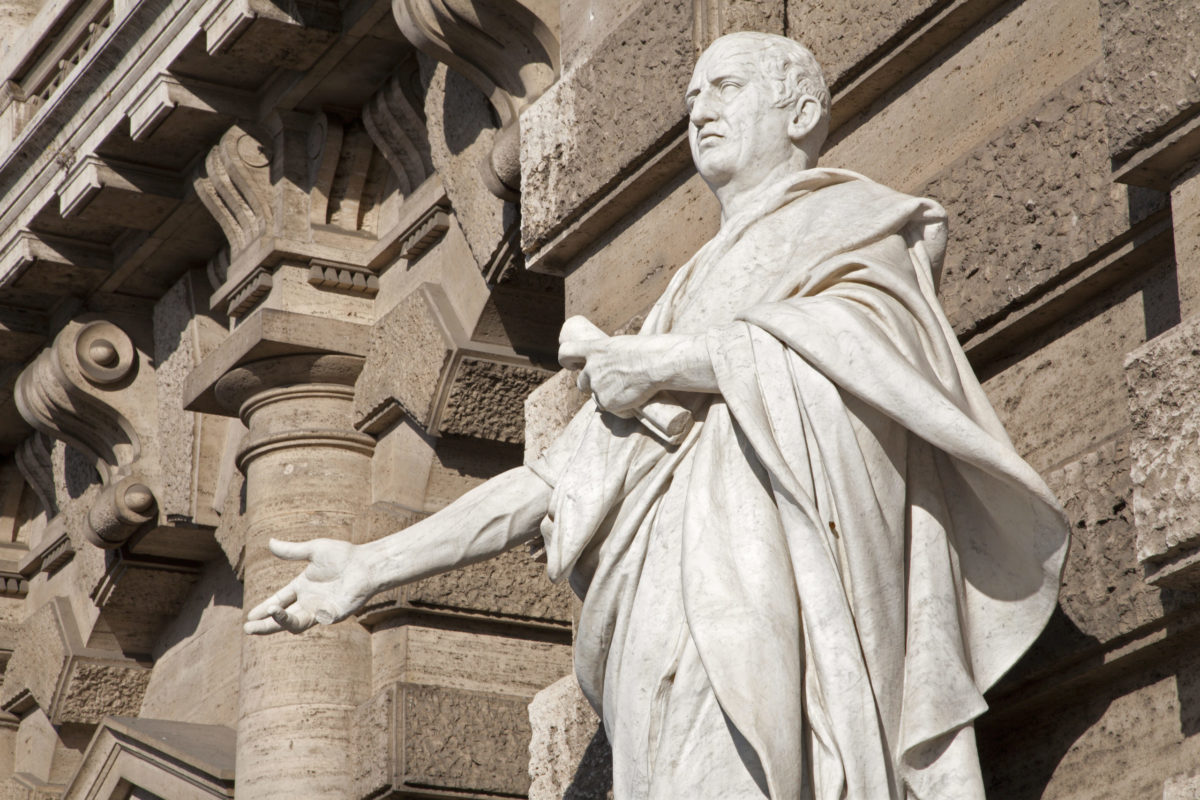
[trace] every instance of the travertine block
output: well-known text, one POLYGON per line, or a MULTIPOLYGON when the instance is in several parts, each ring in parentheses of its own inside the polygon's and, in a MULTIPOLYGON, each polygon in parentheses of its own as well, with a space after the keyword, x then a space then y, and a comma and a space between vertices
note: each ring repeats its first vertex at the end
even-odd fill
POLYGON ((1035 469, 1046 471, 1073 460, 1096 447, 1102 441, 1126 429, 1129 424, 1127 393, 1124 383, 1123 355, 1142 344, 1152 323, 1158 292, 1169 295, 1174 285, 1174 266, 1168 263, 1149 270, 1125 286, 1076 309, 1042 333, 1026 341, 1018 352, 990 369, 983 385, 1018 450, 1035 469))
POLYGON ((553 442, 585 402, 586 397, 576 386, 577 372, 562 369, 528 396, 525 402, 525 456, 527 461, 538 458, 553 442))
POLYGON ((519 444, 524 438, 524 404, 529 395, 552 374, 539 368, 504 364, 477 358, 462 358, 446 400, 439 432, 448 435, 460 435, 519 444))
POLYGON ((1100 7, 1107 74, 1106 86, 1109 99, 1107 119, 1110 135, 1110 153, 1116 159, 1124 158, 1166 133, 1178 119, 1190 115, 1200 100, 1200 82, 1196 79, 1200 66, 1200 45, 1195 34, 1200 27, 1200 6, 1191 0, 1101 0, 1100 7))
POLYGON ((1164 583, 1196 586, 1200 580, 1200 409, 1196 388, 1200 383, 1200 317, 1192 316, 1173 330, 1131 353, 1125 365, 1133 432, 1132 446, 1133 507, 1137 524, 1139 561, 1145 563, 1153 579, 1164 583))
MULTIPOLYGON (((1160 620, 1164 613, 1164 600, 1159 589, 1146 583, 1138 561, 1135 522, 1131 502, 1134 490, 1131 480, 1129 444, 1126 436, 1119 436, 1046 475, 1047 483, 1064 506, 1072 527, 1072 540, 1060 593, 1060 608, 1080 633, 1090 641, 1110 642, 1120 636, 1160 620)), ((1040 651, 1047 659, 1066 656, 1083 642, 1061 637, 1045 637, 1040 651)))
POLYGON ((1094 69, 1070 81, 1020 121, 1008 127, 927 184, 920 192, 944 204, 951 216, 952 236, 939 293, 951 322, 959 333, 975 329, 981 322, 1004 311, 1009 305, 1063 276, 1071 268, 1166 205, 1163 193, 1113 183, 1109 174, 1109 156, 1105 137, 1107 104, 1100 72, 1094 69))
POLYGON ((535 252, 585 207, 589 201, 637 163, 666 137, 681 133, 684 119, 683 96, 694 60, 693 3, 682 0, 648 0, 613 29, 593 57, 555 84, 521 116, 522 249, 535 252), (613 121, 621 119, 621 136, 611 136, 613 121))
POLYGON ((789 34, 798 38, 810 48, 822 65, 828 84, 835 91, 847 82, 847 77, 857 66, 932 9, 943 4, 933 0, 853 0, 849 2, 815 3, 798 0, 789 0, 786 4, 789 34))
MULTIPOLYGON (((961 37, 962 46, 945 51, 944 56, 930 60, 905 78, 905 82, 880 98, 856 124, 828 148, 820 163, 825 166, 847 167, 902 191, 915 192, 944 168, 958 160, 1059 87, 1098 61, 1102 48, 1093 0, 1029 0, 997 11, 977 26, 978 35, 961 37)), ((803 37, 803 32, 795 29, 791 34, 803 37)))
POLYGON ((384 688, 360 707, 356 716, 356 750, 363 755, 356 772, 355 797, 401 797, 430 791, 468 798, 525 795, 530 784, 525 768, 530 733, 525 698, 401 683, 384 688))
POLYGON ((599 719, 582 693, 574 675, 570 673, 537 694, 528 706, 532 735, 529 750, 529 765, 530 775, 529 800, 604 800, 612 797, 612 756, 610 747, 599 719))

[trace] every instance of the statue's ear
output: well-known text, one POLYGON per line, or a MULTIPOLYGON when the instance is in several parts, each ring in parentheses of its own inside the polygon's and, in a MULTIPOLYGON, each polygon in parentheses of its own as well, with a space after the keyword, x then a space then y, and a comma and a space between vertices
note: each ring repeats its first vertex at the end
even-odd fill
POLYGON ((789 137, 794 144, 799 146, 803 141, 818 125, 821 119, 821 104, 816 98, 810 95, 804 95, 796 102, 795 111, 789 124, 788 131, 789 137))

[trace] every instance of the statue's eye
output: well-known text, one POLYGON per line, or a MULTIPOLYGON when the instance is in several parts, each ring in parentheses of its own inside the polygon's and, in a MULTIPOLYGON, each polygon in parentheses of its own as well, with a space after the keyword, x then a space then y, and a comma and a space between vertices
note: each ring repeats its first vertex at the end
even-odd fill
POLYGON ((742 84, 734 80, 727 79, 720 82, 718 86, 718 93, 723 100, 730 100, 740 89, 742 84))

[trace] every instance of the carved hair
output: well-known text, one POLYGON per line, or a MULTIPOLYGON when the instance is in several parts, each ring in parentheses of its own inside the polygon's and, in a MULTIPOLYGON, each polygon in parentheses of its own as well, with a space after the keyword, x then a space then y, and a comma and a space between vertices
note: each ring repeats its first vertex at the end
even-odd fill
POLYGON ((828 119, 830 112, 830 95, 820 65, 810 50, 792 39, 777 35, 758 32, 737 32, 720 37, 710 48, 719 42, 750 44, 752 50, 757 56, 760 69, 764 78, 772 85, 774 96, 773 105, 777 107, 793 106, 803 96, 811 96, 819 101, 824 119, 828 119))

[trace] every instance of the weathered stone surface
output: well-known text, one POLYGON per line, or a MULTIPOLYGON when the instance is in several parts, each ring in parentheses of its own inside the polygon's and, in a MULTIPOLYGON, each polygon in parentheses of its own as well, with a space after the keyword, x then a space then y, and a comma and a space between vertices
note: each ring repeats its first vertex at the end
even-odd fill
POLYGON ((1023 698, 1010 699, 1010 707, 985 716, 977 725, 980 755, 989 797, 1011 800, 1091 800, 1095 798, 1161 798, 1166 778, 1200 759, 1200 673, 1189 650, 1174 652, 1167 647, 1125 674, 1054 694, 1032 697, 1018 708, 1011 708, 1023 698))
POLYGON ((575 676, 571 674, 560 679, 537 694, 529 705, 529 715, 532 733, 529 749, 529 767, 530 775, 529 800, 604 800, 612 797, 612 756, 610 747, 599 719, 579 688, 575 676))
POLYGON ((74 659, 71 664, 61 695, 56 705, 53 720, 59 724, 79 723, 93 725, 106 716, 136 716, 142 704, 143 697, 150 678, 150 669, 139 665, 114 663, 88 659, 74 659))
POLYGON ((529 395, 525 402, 525 457, 527 461, 538 458, 553 442, 587 399, 576 385, 576 372, 562 369, 529 395))
POLYGON ((154 313, 154 342, 155 376, 158 391, 157 414, 157 440, 167 444, 159 449, 160 487, 159 506, 165 515, 184 518, 208 525, 215 525, 218 520, 212 497, 226 423, 225 419, 183 410, 183 382, 192 369, 217 345, 224 334, 222 326, 204 311, 207 295, 204 276, 190 272, 157 303, 154 313))
POLYGON ((1161 316, 1176 313, 1174 265, 1167 263, 1153 268, 1063 317, 1057 324, 1022 343, 1020 349, 991 366, 981 375, 984 387, 1018 450, 1033 466, 1044 472, 1077 458, 1129 425, 1127 391, 1124 385, 1123 355, 1140 345, 1161 316))
POLYGON ((1073 266, 1166 205, 1164 194, 1113 183, 1109 174, 1105 127, 1106 102, 1099 74, 1095 69, 1073 79, 1021 121, 1009 127, 931 181, 918 192, 942 202, 950 214, 952 235, 939 292, 950 320, 959 334, 970 332, 1017 301, 1060 278, 1073 266))
MULTIPOLYGON (((1159 589, 1147 584, 1137 557, 1134 515, 1130 502, 1134 491, 1130 478, 1130 454, 1126 435, 1118 435, 1087 454, 1047 474, 1046 481, 1064 506, 1071 524, 1072 540, 1060 594, 1060 607, 1071 624, 1089 641, 1105 643, 1162 618, 1165 602, 1174 604, 1172 597, 1164 601, 1159 589)), ((1051 647, 1079 647, 1080 641, 1058 636, 1055 641, 1043 643, 1051 647)))
MULTIPOLYGON (((899 190, 913 192, 1052 92, 1099 60, 1102 49, 1095 5, 1091 0, 1032 0, 1014 5, 1006 5, 987 17, 938 57, 925 62, 870 107, 862 116, 837 129, 821 164, 852 169, 899 190)), ((794 29, 790 35, 804 36, 794 29)))
POLYGON ((355 796, 366 796, 366 792, 398 792, 397 797, 423 790, 450 792, 463 797, 524 796, 530 783, 525 771, 529 734, 524 698, 403 683, 386 687, 358 710, 360 752, 369 757, 357 773, 355 796))
POLYGON ((450 346, 432 303, 424 291, 417 290, 400 302, 375 324, 371 331, 371 341, 365 365, 358 379, 354 400, 355 422, 361 426, 387 412, 390 405, 407 412, 419 422, 426 423, 431 413, 440 376, 450 352, 450 346))
POLYGON ((604 330, 612 332, 637 314, 644 314, 665 288, 670 278, 719 228, 721 209, 699 176, 689 169, 678 173, 579 254, 565 283, 567 316, 582 314, 604 330), (612 291, 612 285, 622 286, 622 291, 612 291))
POLYGON ((464 358, 459 365, 444 408, 440 425, 441 434, 460 435, 511 443, 521 443, 524 437, 524 404, 529 395, 552 374, 534 367, 500 363, 476 358, 464 358))
POLYGON ((788 33, 809 47, 822 65, 828 83, 833 91, 842 87, 855 73, 858 66, 929 11, 945 4, 936 0, 851 0, 847 2, 807 2, 803 0, 787 0, 788 33))
POLYGON ((527 547, 520 546, 489 561, 452 571, 411 584, 401 590, 403 599, 414 606, 434 609, 457 610, 509 618, 548 621, 566 625, 570 622, 569 600, 572 593, 566 583, 552 584, 546 576, 544 566, 531 558, 527 547))
POLYGON ((480 165, 490 157, 496 134, 491 109, 485 96, 465 78, 441 64, 436 64, 422 55, 420 59, 422 80, 426 87, 425 110, 432 161, 443 183, 476 264, 481 267, 489 262, 501 244, 507 231, 516 224, 517 207, 494 196, 483 182, 480 165))
POLYGON ((38 609, 22 626, 21 642, 7 663, 3 685, 0 689, 0 705, 7 707, 23 695, 27 696, 47 713, 51 710, 58 679, 67 663, 69 650, 60 631, 55 608, 48 604, 38 609))
POLYGON ((406 733, 403 742, 406 783, 524 795, 528 788, 528 776, 525 768, 530 734, 524 699, 418 686, 405 687, 400 705, 406 733))
POLYGON ((527 700, 540 690, 571 670, 571 654, 564 631, 538 634, 531 631, 529 637, 517 637, 489 631, 483 626, 463 626, 459 629, 433 627, 396 618, 377 626, 373 631, 374 690, 396 681, 439 686, 461 690, 523 697, 527 700))
POLYGON ((154 648, 155 663, 137 716, 191 723, 224 725, 236 729, 238 688, 241 662, 242 586, 227 563, 219 559, 209 564, 175 619, 164 630, 154 648))
POLYGON ((1138 557, 1166 579, 1200 584, 1200 572, 1195 562, 1200 544, 1200 410, 1196 389, 1200 376, 1200 318, 1194 316, 1130 354, 1126 367, 1132 424, 1133 492, 1132 506, 1137 522, 1138 557))
POLYGON ((633 167, 666 138, 681 132, 684 119, 683 97, 695 55, 692 20, 692 3, 684 0, 649 0, 612 30, 592 58, 561 79, 523 113, 521 121, 522 247, 526 252, 538 250, 595 196, 633 167), (621 120, 621 136, 611 136, 613 120, 621 120))
POLYGON ((1200 28, 1200 6, 1190 0, 1100 0, 1109 105, 1107 117, 1110 134, 1110 153, 1119 160, 1164 134, 1178 121, 1194 114, 1200 101, 1200 45, 1194 33, 1200 28))

